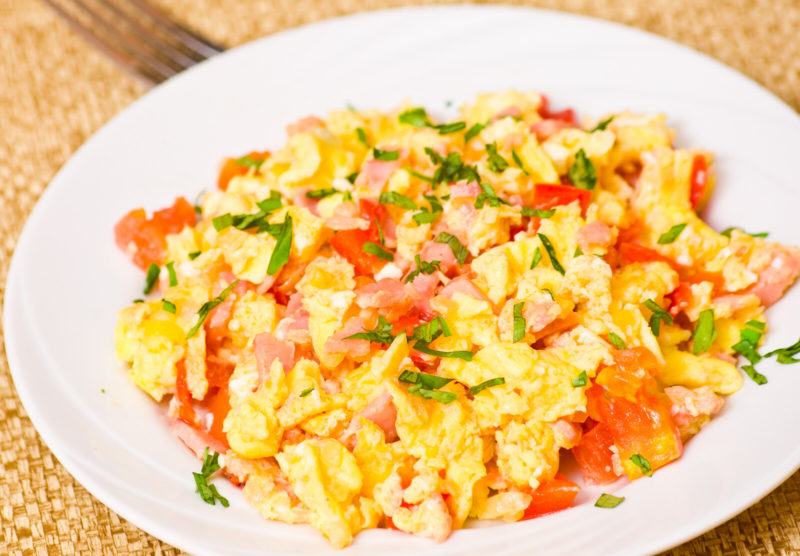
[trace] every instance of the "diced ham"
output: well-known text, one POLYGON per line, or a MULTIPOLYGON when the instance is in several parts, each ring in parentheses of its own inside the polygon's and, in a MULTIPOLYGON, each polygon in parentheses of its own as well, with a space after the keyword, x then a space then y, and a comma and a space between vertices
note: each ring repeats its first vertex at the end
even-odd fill
POLYGON ((672 386, 664 389, 672 404, 670 411, 675 423, 679 428, 683 436, 696 434, 699 430, 708 420, 712 416, 716 414, 722 409, 724 402, 722 397, 714 393, 712 389, 707 386, 691 389, 681 386, 672 386))
POLYGON ((267 275, 264 280, 261 284, 257 285, 256 290, 257 294, 263 294, 270 290, 275 282, 277 275, 267 275))
POLYGON ((423 247, 420 253, 420 258, 425 261, 429 262, 437 260, 440 262, 439 268, 443 273, 448 274, 457 267, 458 263, 451 248, 446 244, 433 241, 428 241, 423 247))
POLYGON ((232 313, 232 311, 235 300, 235 296, 228 296, 224 301, 210 311, 207 321, 207 326, 211 329, 219 329, 225 327, 232 313))
POLYGON ((370 308, 379 310, 388 320, 392 321, 408 312, 413 306, 415 301, 414 288, 396 279, 386 278, 374 283, 370 283, 360 287, 356 291, 356 302, 358 306, 364 309, 370 308))
POLYGON ((170 430, 183 444, 199 458, 203 457, 204 452, 207 447, 212 451, 220 453, 225 453, 226 447, 207 433, 191 426, 179 419, 175 419, 170 424, 170 430))
POLYGON ((278 339, 291 341, 297 344, 306 344, 310 342, 310 336, 308 328, 309 318, 308 312, 304 308, 302 304, 302 297, 300 293, 296 292, 289 297, 284 316, 279 322, 276 328, 275 335, 278 339))
POLYGON ((439 293, 439 295, 450 298, 457 293, 461 293, 475 298, 481 300, 486 300, 485 296, 469 279, 464 276, 459 276, 447 284, 439 293))
POLYGON ((286 126, 287 134, 291 136, 297 133, 310 131, 318 127, 324 127, 325 125, 324 121, 315 116, 311 115, 302 118, 286 126))
POLYGON ((496 113, 492 119, 496 121, 506 117, 520 118, 522 115, 522 111, 519 107, 515 105, 511 105, 496 113))
POLYGON ((358 207, 354 202, 343 202, 336 206, 334 213, 330 218, 326 219, 326 225, 333 230, 353 230, 355 229, 366 230, 370 227, 370 223, 368 219, 361 217, 358 207))
POLYGON ((434 295, 435 290, 439 283, 440 279, 438 273, 434 273, 429 275, 423 274, 417 275, 410 283, 415 293, 415 300, 414 305, 423 320, 428 320, 424 317, 432 318, 434 314, 430 304, 430 300, 434 295))
POLYGON ((595 221, 582 227, 578 230, 577 239, 578 243, 583 251, 588 252, 594 246, 605 248, 611 245, 614 239, 612 231, 610 227, 601 221, 595 221))
POLYGON ((392 398, 388 392, 385 392, 372 400, 360 413, 360 415, 372 421, 384 431, 386 442, 394 442, 398 437, 395 424, 396 425, 397 411, 392 398))
POLYGON ((356 185, 361 186, 365 186, 377 197, 386 184, 387 181, 393 172, 399 168, 401 163, 399 159, 391 161, 372 159, 364 163, 363 168, 356 181, 356 185))
POLYGON ((351 317, 345 323, 342 329, 333 334, 326 342, 325 346, 325 350, 333 354, 345 354, 356 360, 364 358, 370 354, 370 341, 361 339, 346 339, 351 335, 365 331, 365 326, 364 319, 360 317, 351 317))
POLYGON ((559 119, 544 119, 531 125, 530 131, 534 133, 540 141, 543 141, 554 135, 562 130, 574 127, 575 126, 566 121, 559 119))
POLYGON ((279 339, 269 332, 264 332, 255 336, 254 343, 254 348, 259 376, 258 386, 264 382, 269 375, 271 366, 275 359, 279 359, 283 366, 284 371, 288 373, 293 368, 295 360, 295 347, 293 343, 279 339))
POLYGON ((450 193, 451 199, 464 198, 474 198, 478 196, 480 192, 480 188, 478 183, 474 181, 460 181, 450 186, 450 193))
POLYGON ((536 333, 542 330, 557 319, 561 314, 561 306, 546 294, 539 296, 534 300, 530 300, 525 302, 522 313, 525 318, 528 331, 536 333))
POLYGON ((757 282, 749 291, 758 296, 764 306, 770 306, 780 299, 783 294, 795 281, 800 273, 800 248, 793 248, 777 245, 770 245, 771 252, 768 264, 758 270, 759 278, 757 282))
POLYGON ((720 296, 714 297, 712 303, 717 318, 723 318, 732 316, 737 311, 747 308, 756 306, 760 303, 760 299, 755 294, 728 294, 720 296))

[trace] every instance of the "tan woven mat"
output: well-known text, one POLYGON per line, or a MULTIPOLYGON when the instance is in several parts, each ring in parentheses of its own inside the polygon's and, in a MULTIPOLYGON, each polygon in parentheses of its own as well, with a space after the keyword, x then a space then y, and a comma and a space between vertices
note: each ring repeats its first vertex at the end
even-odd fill
MULTIPOLYGON (((0 0, 0 241, 0 284, 4 284, 11 253, 25 218, 55 172, 94 131, 144 92, 140 85, 87 46, 37 0, 0 0)), ((98 502, 69 476, 39 438, 16 395, 3 354, 0 363, 0 554, 177 553, 175 549, 144 533, 98 502)), ((646 29, 699 49, 751 76, 800 110, 800 0, 530 0, 523 4, 580 12, 646 29)), ((421 2, 381 0, 159 0, 176 17, 229 47, 298 24, 362 10, 421 2)), ((676 549, 672 554, 800 554, 800 472, 758 504, 722 526, 676 549)))

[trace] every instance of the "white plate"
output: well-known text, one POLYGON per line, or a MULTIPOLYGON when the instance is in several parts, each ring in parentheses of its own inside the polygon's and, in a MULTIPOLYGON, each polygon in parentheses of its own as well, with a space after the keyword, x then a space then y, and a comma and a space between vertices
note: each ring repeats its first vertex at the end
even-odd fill
MULTIPOLYGON (((232 503, 229 510, 204 504, 196 497, 191 472, 199 465, 168 433, 158 408, 131 384, 112 356, 112 333, 116 310, 140 294, 143 278, 113 245, 113 223, 132 206, 162 207, 179 194, 190 196, 212 186, 221 156, 281 144, 284 125, 297 117, 346 105, 388 108, 407 98, 435 108, 487 91, 511 87, 545 90, 556 103, 597 115, 619 109, 665 111, 678 131, 678 145, 707 148, 718 154, 719 188, 708 217, 715 226, 740 225, 750 230, 769 230, 775 239, 800 245, 796 214, 797 148, 800 143, 800 121, 795 113, 751 81, 697 53, 655 37, 609 23, 544 11, 506 8, 450 7, 377 12, 322 22, 260 40, 204 63, 158 88, 124 111, 85 144, 53 181, 32 214, 19 241, 8 280, 4 318, 7 353, 18 392, 35 426, 61 462, 90 492, 122 516, 161 539, 192 552, 207 554, 325 554, 330 548, 312 528, 263 521, 230 484, 219 487, 232 503)), ((723 414, 687 445, 683 459, 622 489, 627 501, 613 511, 585 505, 533 521, 458 531, 440 545, 393 531, 375 530, 361 533, 352 547, 336 554, 509 554, 642 553, 662 550, 698 535, 751 505, 790 475, 799 466, 800 372, 766 362, 760 366, 771 382, 759 388, 749 381, 729 402, 723 414)), ((800 289, 796 288, 769 313, 769 347, 795 340, 800 289)))

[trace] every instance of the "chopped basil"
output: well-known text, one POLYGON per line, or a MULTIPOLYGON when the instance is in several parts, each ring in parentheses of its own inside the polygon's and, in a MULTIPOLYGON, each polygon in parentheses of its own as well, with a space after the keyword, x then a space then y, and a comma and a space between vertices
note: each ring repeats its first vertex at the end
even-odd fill
POLYGON ((240 230, 246 230, 252 228, 258 228, 258 232, 269 231, 269 225, 265 219, 273 212, 282 206, 282 201, 280 195, 277 191, 271 191, 269 197, 256 203, 260 210, 258 212, 249 214, 239 214, 233 215, 228 213, 215 217, 212 222, 216 230, 220 231, 228 227, 232 226, 240 230))
POLYGON ((188 253, 188 256, 189 260, 194 260, 201 255, 201 251, 196 251, 188 253))
POLYGON ((625 499, 624 497, 618 497, 610 494, 604 493, 595 501, 595 507, 604 508, 610 509, 615 508, 621 504, 625 499))
POLYGON ((176 307, 174 303, 166 299, 162 299, 162 308, 167 312, 175 314, 176 312, 176 307))
POLYGON ((545 235, 541 233, 537 233, 538 236, 547 253, 553 268, 562 275, 565 275, 565 271, 563 267, 560 263, 558 259, 554 248, 549 238, 545 235))
POLYGON ((742 369, 748 377, 752 379, 756 384, 761 385, 765 384, 769 381, 765 376, 757 371, 753 365, 743 365, 742 369))
POLYGON ((747 232, 741 228, 737 227, 729 227, 724 230, 720 233, 723 235, 730 238, 732 230, 739 230, 755 238, 767 238, 769 234, 768 232, 764 232, 752 233, 747 232))
POLYGON ((391 151, 374 148, 373 151, 373 155, 376 160, 387 161, 393 161, 399 159, 399 151, 391 151))
POLYGON ((203 501, 211 505, 215 505, 218 500, 222 506, 227 508, 230 502, 219 493, 215 485, 207 483, 212 475, 218 471, 221 467, 218 461, 219 454, 214 452, 213 456, 209 455, 208 447, 206 447, 204 453, 204 458, 200 474, 193 471, 193 475, 196 487, 196 491, 200 496, 203 501))
MULTIPOLYGON (((740 331, 740 341, 733 345, 732 349, 744 357, 753 365, 757 364, 763 358, 758 351, 758 344, 765 329, 765 323, 759 321, 751 320, 745 323, 745 328, 740 331)), ((748 372, 748 376, 752 376, 748 372)))
POLYGON ((229 213, 225 213, 212 219, 212 223, 214 227, 218 232, 224 229, 233 225, 233 216, 229 213))
POLYGON ((583 252, 580 246, 577 246, 574 252, 573 257, 573 258, 576 257, 583 255, 583 252))
POLYGON ((490 144, 486 144, 485 147, 488 157, 487 162, 489 169, 496 173, 502 172, 508 168, 509 164, 497 151, 497 146, 495 142, 490 144))
POLYGON ((393 325, 382 316, 379 316, 376 327, 372 330, 364 330, 364 332, 356 333, 345 338, 346 339, 359 339, 382 344, 391 344, 395 337, 392 333, 393 325))
POLYGON ((165 268, 167 269, 168 273, 168 283, 170 287, 177 286, 177 278, 176 273, 174 267, 174 261, 170 261, 165 264, 165 268))
POLYGON ((784 348, 779 348, 768 353, 763 357, 777 356, 778 363, 785 364, 792 364, 800 362, 800 359, 794 357, 800 353, 800 340, 791 345, 784 348))
POLYGON ((673 322, 672 316, 652 299, 648 299, 644 303, 645 306, 653 312, 649 320, 649 325, 654 335, 659 337, 661 321, 663 321, 671 325, 673 322))
POLYGON ((287 214, 284 221, 280 226, 278 233, 277 242, 269 260, 267 272, 272 277, 288 262, 291 250, 293 235, 292 218, 287 214))
POLYGON ((413 200, 406 196, 394 191, 386 191, 381 193, 378 201, 382 204, 391 204, 405 209, 412 210, 416 209, 417 207, 413 200))
POLYGON ((424 388, 435 390, 439 389, 453 381, 453 378, 447 378, 425 373, 404 370, 397 379, 401 382, 412 384, 417 384, 424 388))
POLYGON ((623 339, 618 335, 613 332, 609 332, 608 337, 609 335, 609 340, 616 349, 621 350, 626 349, 626 345, 623 339))
POLYGON ((417 107, 408 110, 400 114, 398 118, 399 122, 414 126, 415 127, 425 127, 431 124, 426 111, 423 107, 417 107))
POLYGON ((467 249, 456 236, 446 232, 442 232, 435 238, 434 242, 445 244, 449 246, 459 264, 463 264, 466 260, 468 253, 467 249))
POLYGON ((429 261, 423 261, 418 253, 415 257, 416 268, 405 277, 405 282, 412 282, 419 274, 431 274, 439 270, 441 262, 437 260, 429 261))
POLYGON ((313 387, 309 387, 311 388, 304 389, 299 395, 300 398, 305 397, 309 395, 315 388, 313 387))
POLYGON ((594 165, 588 157, 583 149, 579 149, 576 154, 574 162, 568 171, 568 176, 573 185, 581 189, 591 190, 595 187, 597 179, 596 171, 594 165))
POLYGON ((347 181, 351 183, 352 184, 354 184, 359 174, 357 171, 350 174, 346 177, 347 181))
POLYGON ((197 312, 198 318, 195 324, 187 333, 187 339, 195 335, 203 324, 209 313, 226 299, 234 287, 238 284, 239 280, 236 280, 230 284, 215 298, 204 303, 197 312))
POLYGON ((527 326, 526 320, 522 313, 524 306, 524 301, 515 304, 513 307, 513 342, 518 342, 524 338, 527 326))
POLYGON ((587 385, 588 381, 588 376, 586 371, 581 371, 576 378, 574 378, 571 382, 573 388, 583 387, 587 385))
POLYGON ((358 127, 355 131, 356 131, 356 135, 358 139, 364 146, 368 148, 370 147, 366 132, 362 127, 358 127))
POLYGON ((256 202, 257 205, 265 215, 274 211, 282 207, 282 202, 280 193, 271 189, 269 197, 256 202))
POLYGON ((541 260, 542 256, 540 247, 537 246, 537 247, 534 253, 533 259, 531 264, 530 269, 535 269, 541 260))
POLYGON ((512 149, 512 158, 514 162, 525 175, 530 175, 528 171, 525 168, 523 163, 515 149, 512 149))
POLYGON ((379 245, 373 242, 367 242, 363 243, 362 250, 365 252, 376 256, 384 260, 389 261, 393 261, 394 257, 392 253, 384 249, 379 245))
POLYGON ((479 123, 475 123, 469 128, 464 137, 465 144, 467 143, 481 132, 486 126, 486 124, 479 123))
POLYGON ((144 303, 144 299, 138 298, 136 299, 134 299, 133 302, 134 304, 143 303, 144 303))
POLYGON ((522 206, 521 213, 522 217, 548 218, 552 217, 555 213, 555 209, 542 209, 527 207, 522 206))
POLYGON ((491 379, 487 380, 475 386, 469 387, 469 393, 473 396, 486 389, 492 387, 500 385, 505 384, 505 380, 504 377, 498 377, 491 379))
POLYGON ((652 469, 651 465, 647 459, 639 453, 633 455, 629 458, 631 462, 635 464, 639 468, 643 475, 652 476, 652 469))
POLYGON ((716 337, 717 333, 715 326, 713 309, 705 309, 700 314, 692 336, 693 342, 693 353, 696 355, 708 351, 716 337))
POLYGON ((466 361, 471 361, 473 356, 472 352, 468 351, 445 351, 435 350, 429 347, 427 343, 419 339, 414 345, 413 348, 422 353, 443 358, 457 358, 466 361))
POLYGON ((604 131, 613 120, 615 116, 609 116, 609 117, 600 121, 595 127, 590 130, 590 133, 597 131, 604 131))
POLYGON ((475 201, 475 208, 481 209, 486 204, 492 207, 497 207, 502 204, 509 205, 509 203, 498 196, 493 188, 490 184, 484 182, 480 182, 481 193, 477 197, 475 201))
POLYGON ((417 224, 428 224, 434 222, 438 217, 438 213, 432 212, 428 212, 424 210, 411 216, 412 218, 417 224))
POLYGON ((339 192, 336 188, 322 188, 321 189, 311 190, 306 192, 305 197, 312 199, 320 199, 328 197, 333 195, 339 192))
POLYGON ((687 223, 681 223, 671 227, 668 231, 660 235, 657 241, 658 244, 668 244, 673 243, 685 228, 687 225, 687 223))
POLYGON ((409 393, 428 399, 432 399, 441 403, 448 404, 455 400, 457 396, 455 393, 447 391, 433 390, 424 388, 418 385, 414 385, 408 389, 409 393))
POLYGON ((145 286, 143 292, 145 295, 149 294, 152 290, 159 276, 160 272, 159 266, 154 263, 151 263, 148 268, 146 274, 145 286))
POLYGON ((432 182, 434 186, 440 183, 451 183, 462 180, 473 181, 480 181, 480 177, 475 167, 464 164, 460 154, 456 152, 452 152, 444 157, 429 147, 425 147, 425 151, 431 160, 437 167, 432 178, 432 182))
POLYGON ((258 160, 254 158, 249 155, 246 155, 235 160, 236 164, 244 167, 258 169, 266 160, 258 160))
POLYGON ((446 338, 451 335, 451 331, 444 318, 440 315, 426 323, 419 325, 413 330, 412 337, 428 344, 443 334, 446 338))
POLYGON ((423 181, 433 184, 434 182, 434 178, 422 174, 411 169, 406 170, 413 176, 423 181))
POLYGON ((430 126, 437 130, 440 135, 444 135, 452 133, 463 130, 466 126, 466 123, 462 121, 450 122, 452 123, 441 124, 430 126))

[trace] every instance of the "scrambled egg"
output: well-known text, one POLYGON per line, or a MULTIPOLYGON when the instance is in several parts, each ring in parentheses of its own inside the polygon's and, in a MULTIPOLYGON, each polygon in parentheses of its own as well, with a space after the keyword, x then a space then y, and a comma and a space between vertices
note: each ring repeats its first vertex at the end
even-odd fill
POLYGON ((617 113, 580 125, 571 111, 553 112, 539 93, 510 91, 480 95, 449 123, 411 104, 392 112, 338 110, 323 119, 311 116, 290 125, 284 147, 226 161, 217 190, 202 195, 195 212, 159 211, 132 237, 116 238, 130 252, 151 257, 145 297, 118 312, 114 349, 136 385, 158 402, 169 398, 169 417, 183 422, 181 439, 200 454, 205 446, 220 452, 225 475, 243 486, 244 498, 267 519, 312 524, 334 547, 346 547, 361 530, 385 526, 441 542, 470 517, 516 521, 541 507, 543 490, 556 481, 563 449, 588 450, 582 440, 598 421, 611 431, 612 448, 594 456, 606 462, 601 472, 638 478, 645 470, 627 456, 634 451, 655 469, 679 457, 683 439, 697 432, 744 382, 732 356, 758 346, 764 331, 764 308, 778 298, 800 273, 800 252, 736 230, 718 234, 697 215, 715 185, 711 153, 672 148, 674 136, 663 115, 617 113), (652 437, 631 426, 618 412, 652 422, 652 437))

